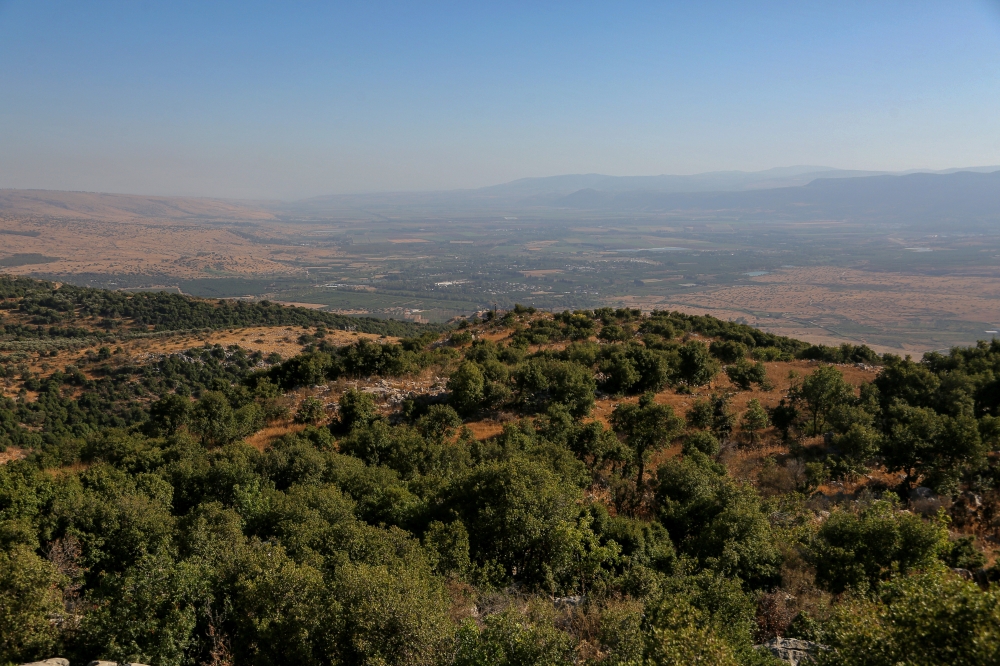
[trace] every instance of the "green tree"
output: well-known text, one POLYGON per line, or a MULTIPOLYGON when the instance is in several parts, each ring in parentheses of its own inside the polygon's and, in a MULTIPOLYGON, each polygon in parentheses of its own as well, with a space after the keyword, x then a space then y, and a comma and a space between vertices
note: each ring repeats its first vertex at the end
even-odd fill
POLYGON ((941 384, 940 378, 925 364, 913 362, 908 357, 904 359, 886 354, 885 365, 873 382, 877 388, 883 408, 887 408, 893 403, 898 400, 915 407, 930 407, 941 384))
POLYGON ((485 380, 482 372, 476 363, 469 361, 464 361, 450 377, 447 386, 450 393, 450 402, 459 414, 469 415, 478 411, 484 400, 485 380))
POLYGON ((569 666, 575 663, 572 637, 552 626, 551 621, 533 621, 513 608, 509 608, 485 618, 483 629, 479 629, 474 621, 466 621, 459 630, 457 653, 453 662, 455 666, 569 666))
POLYGON ((500 409, 509 403, 512 397, 512 392, 510 386, 510 372, 508 366, 496 359, 485 359, 480 365, 484 380, 483 395, 480 407, 487 409, 500 409))
POLYGON ((938 556, 949 568, 962 568, 970 570, 975 570, 986 566, 986 557, 975 545, 976 536, 965 536, 950 541, 938 556))
POLYGON ((718 372, 720 367, 718 361, 711 355, 707 346, 703 343, 695 340, 691 340, 683 345, 678 349, 679 361, 677 372, 680 380, 689 386, 701 386, 709 383, 718 372))
POLYGON ((707 399, 700 398, 695 400, 691 407, 686 414, 686 421, 688 426, 692 428, 707 429, 712 427, 713 423, 713 404, 707 399))
POLYGON ((784 398, 782 398, 777 405, 769 410, 769 418, 773 425, 781 432, 783 442, 788 442, 791 437, 791 431, 799 416, 798 411, 795 406, 784 398))
POLYGON ((901 402, 896 402, 888 409, 888 434, 882 447, 886 466, 893 471, 902 471, 905 475, 904 483, 910 485, 923 476, 926 484, 940 492, 955 491, 961 473, 965 470, 977 470, 985 466, 987 450, 980 436, 977 422, 971 415, 961 414, 956 417, 939 414, 930 408, 910 406, 901 402))
POLYGON ((831 365, 822 365, 805 378, 794 394, 796 398, 804 402, 807 406, 811 423, 811 434, 818 434, 822 432, 826 424, 826 420, 832 409, 837 406, 854 400, 854 388, 845 381, 841 372, 831 365))
POLYGON ((623 342, 629 340, 634 336, 634 332, 628 327, 623 327, 613 323, 603 326, 598 336, 602 340, 609 342, 623 342))
POLYGON ((756 447, 759 433, 770 425, 767 412, 761 405, 759 401, 754 398, 749 401, 746 410, 741 418, 740 423, 742 431, 746 434, 751 447, 756 447))
POLYGON ((370 394, 354 389, 350 389, 341 396, 338 402, 338 418, 340 429, 348 433, 356 427, 368 425, 380 418, 374 399, 370 394))
POLYGON ((192 407, 191 401, 187 397, 168 393, 150 406, 150 423, 155 434, 163 434, 167 435, 175 433, 180 427, 188 423, 192 407))
POLYGON ((634 385, 640 381, 641 376, 632 361, 620 346, 615 346, 619 348, 607 358, 600 363, 600 371, 605 376, 601 384, 603 390, 612 394, 624 394, 630 391, 634 385))
POLYGON ((728 438, 737 422, 736 416, 730 408, 729 396, 725 394, 714 394, 708 399, 697 399, 689 410, 686 416, 687 424, 692 428, 709 429, 717 439, 724 440, 728 438))
POLYGON ((725 468, 696 451, 682 458, 665 461, 657 470, 656 502, 660 521, 668 531, 681 553, 695 558, 703 565, 725 576, 737 576, 749 586, 757 588, 775 583, 781 559, 772 530, 755 491, 751 488, 737 484, 726 475, 725 468))
POLYGON ((675 598, 657 608, 654 616, 649 618, 643 655, 645 664, 652 666, 687 666, 691 664, 711 664, 715 666, 737 666, 739 662, 733 649, 715 630, 709 615, 696 608, 685 600, 675 598))
POLYGON ((465 527, 459 519, 447 524, 437 521, 432 521, 428 526, 423 538, 425 548, 429 551, 435 572, 460 578, 467 574, 471 566, 469 551, 469 536, 465 527))
POLYGON ((145 558, 124 572, 112 574, 104 581, 97 595, 97 608, 85 616, 81 628, 84 643, 95 657, 124 663, 135 662, 180 666, 187 662, 196 644, 195 628, 199 609, 208 601, 207 572, 198 566, 187 563, 175 563, 164 553, 145 558))
POLYGON ((684 439, 682 452, 686 455, 690 455, 693 451, 697 451, 711 457, 717 455, 720 450, 720 444, 717 438, 709 432, 696 430, 688 434, 684 439))
POLYGON ((879 582, 895 574, 932 566, 942 549, 947 548, 947 531, 941 524, 924 522, 920 517, 898 511, 891 502, 877 501, 857 512, 836 510, 819 530, 811 547, 811 559, 816 568, 817 584, 831 592, 838 593, 851 589, 861 591, 876 589, 879 582))
POLYGON ((644 637, 642 629, 643 605, 633 600, 606 603, 601 610, 599 633, 598 637, 606 655, 605 662, 608 666, 627 666, 641 663, 644 644, 644 637))
POLYGON ((310 424, 317 424, 325 417, 325 411, 322 401, 312 396, 308 396, 301 403, 295 416, 295 421, 299 423, 310 424))
POLYGON ((715 357, 719 359, 722 363, 729 364, 737 363, 745 358, 747 354, 747 347, 743 344, 739 342, 727 340, 716 340, 711 343, 709 347, 710 353, 715 357))
POLYGON ((643 486, 645 466, 648 459, 652 454, 662 449, 681 433, 685 421, 675 415, 670 405, 662 405, 655 403, 655 394, 647 393, 642 396, 637 404, 621 403, 615 407, 610 419, 611 426, 633 452, 633 456, 637 469, 637 488, 641 492, 643 486))
POLYGON ((453 408, 448 405, 432 405, 425 414, 418 419, 416 426, 423 436, 437 440, 443 440, 452 436, 457 428, 462 427, 462 420, 453 408))
POLYGON ((644 391, 656 392, 663 389, 670 382, 671 366, 666 354, 635 344, 629 344, 628 349, 628 355, 640 378, 630 389, 635 392, 644 391))
POLYGON ((725 368, 725 373, 733 383, 736 386, 741 390, 751 390, 753 383, 763 388, 769 387, 765 365, 761 362, 753 363, 749 363, 745 359, 725 368))
POLYGON ((510 578, 528 584, 560 587, 575 576, 575 559, 581 538, 588 538, 589 526, 579 526, 580 513, 576 503, 580 496, 579 489, 563 483, 552 471, 518 455, 507 460, 488 462, 477 466, 452 486, 443 508, 458 515, 467 529, 471 556, 477 566, 499 565, 510 578))
POLYGON ((27 546, 19 545, 9 549, 0 549, 0 663, 19 663, 51 656, 59 642, 59 623, 65 614, 60 586, 64 581, 51 563, 39 557, 27 546))
POLYGON ((832 649, 819 655, 818 666, 895 666, 902 664, 921 666, 953 665, 958 666, 986 666, 1000 663, 1000 588, 994 586, 984 592, 974 584, 939 570, 898 578, 882 585, 876 599, 857 596, 835 607, 832 620, 825 628, 822 638, 832 649))
POLYGON ((339 663, 396 666, 433 666, 446 662, 453 651, 454 639, 453 626, 448 614, 449 600, 442 585, 415 562, 406 567, 394 568, 364 564, 348 564, 338 567, 333 583, 333 596, 343 609, 333 630, 328 637, 339 663))
POLYGON ((79 492, 64 492, 51 509, 52 514, 59 517, 79 540, 82 548, 83 564, 89 569, 88 576, 92 581, 102 573, 122 572, 148 556, 153 556, 169 551, 175 522, 171 509, 174 488, 165 480, 155 473, 131 473, 107 463, 96 463, 82 473, 77 481, 82 487, 79 492))
POLYGON ((833 438, 832 444, 847 460, 856 465, 862 465, 880 452, 882 441, 880 433, 872 427, 861 423, 852 423, 845 432, 839 433, 833 438))
POLYGON ((194 408, 192 420, 195 430, 201 435, 204 442, 211 446, 221 446, 229 443, 239 438, 239 426, 236 415, 225 395, 220 392, 210 391, 203 393, 194 408))
POLYGON ((564 404, 573 416, 579 417, 587 415, 593 406, 595 399, 596 382, 590 369, 574 362, 540 358, 528 360, 518 371, 516 377, 520 403, 532 411, 544 411, 552 403, 564 404))
POLYGON ((755 618, 756 605, 752 596, 742 590, 738 581, 707 571, 699 574, 675 576, 665 581, 663 589, 646 604, 645 621, 647 634, 646 649, 647 664, 707 664, 773 664, 753 649, 753 640, 757 625, 755 618))
POLYGON ((299 564, 291 559, 280 545, 256 542, 250 542, 247 547, 232 552, 223 573, 227 588, 226 601, 231 608, 227 625, 230 630, 233 662, 276 666, 292 663, 314 666, 335 661, 344 635, 337 630, 342 626, 338 621, 342 607, 326 586, 321 572, 308 564, 299 564))

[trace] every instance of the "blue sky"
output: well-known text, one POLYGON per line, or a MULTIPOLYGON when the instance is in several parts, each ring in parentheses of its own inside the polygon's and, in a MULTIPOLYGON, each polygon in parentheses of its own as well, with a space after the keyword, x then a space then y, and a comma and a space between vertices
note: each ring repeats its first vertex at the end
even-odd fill
POLYGON ((341 192, 478 187, 528 176, 594 172, 625 175, 761 169, 798 164, 893 170, 1000 164, 1000 1, 736 2, 358 2, 73 2, 0 0, 0 186, 261 198, 292 198, 341 192))

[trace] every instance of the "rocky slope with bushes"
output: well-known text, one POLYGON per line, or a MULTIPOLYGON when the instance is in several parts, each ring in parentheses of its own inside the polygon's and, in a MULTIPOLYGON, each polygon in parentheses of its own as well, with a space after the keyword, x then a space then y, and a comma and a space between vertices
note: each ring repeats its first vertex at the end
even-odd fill
POLYGON ((1000 344, 987 343, 917 360, 877 355, 864 346, 818 347, 709 317, 609 309, 551 314, 520 307, 467 320, 448 331, 369 319, 374 335, 346 343, 328 332, 346 323, 300 312, 202 302, 129 304, 130 297, 18 280, 1 284, 0 422, 0 665, 62 656, 74 664, 99 659, 167 666, 192 664, 534 665, 778 664, 776 654, 808 653, 818 664, 994 664, 1000 662, 1000 592, 995 550, 1000 531, 1000 344), (287 357, 206 341, 188 348, 132 354, 122 335, 145 333, 172 335, 195 328, 285 325, 305 326, 298 354, 287 357), (79 345, 23 346, 77 336, 79 345))

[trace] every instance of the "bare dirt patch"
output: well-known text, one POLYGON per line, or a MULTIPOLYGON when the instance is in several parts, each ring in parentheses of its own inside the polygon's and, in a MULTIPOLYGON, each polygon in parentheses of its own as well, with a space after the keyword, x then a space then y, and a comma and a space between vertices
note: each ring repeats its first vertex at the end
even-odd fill
POLYGON ((27 456, 27 451, 14 446, 10 446, 4 451, 0 452, 0 464, 5 464, 12 461, 22 459, 27 456))

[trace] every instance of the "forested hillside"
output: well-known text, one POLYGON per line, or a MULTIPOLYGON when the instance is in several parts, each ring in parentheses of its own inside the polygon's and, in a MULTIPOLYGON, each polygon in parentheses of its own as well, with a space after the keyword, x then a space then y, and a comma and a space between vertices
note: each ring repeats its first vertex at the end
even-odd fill
POLYGON ((550 315, 522 307, 462 322, 450 331, 257 304, 208 302, 157 294, 122 294, 17 280, 0 281, 0 384, 0 665, 62 655, 75 664, 98 658, 163 666, 195 664, 505 665, 778 664, 770 652, 753 647, 777 636, 808 640, 820 665, 1000 664, 1000 571, 995 560, 1000 528, 1000 343, 988 343, 916 360, 877 355, 865 346, 819 347, 709 317, 607 309, 550 315), (306 326, 302 353, 288 357, 208 342, 182 349, 137 355, 119 345, 128 334, 285 325, 306 326), (329 329, 349 326, 386 336, 334 344, 329 329), (79 337, 70 365, 65 344, 27 345, 79 337))
POLYGON ((102 331, 123 335, 198 329, 215 329, 252 326, 321 325, 331 328, 399 336, 413 334, 421 328, 411 323, 365 317, 355 317, 297 307, 288 307, 266 301, 253 302, 227 300, 211 301, 162 292, 118 292, 28 279, 0 276, 0 307, 22 316, 16 321, 0 328, 0 340, 35 338, 51 340, 91 336, 102 331))

